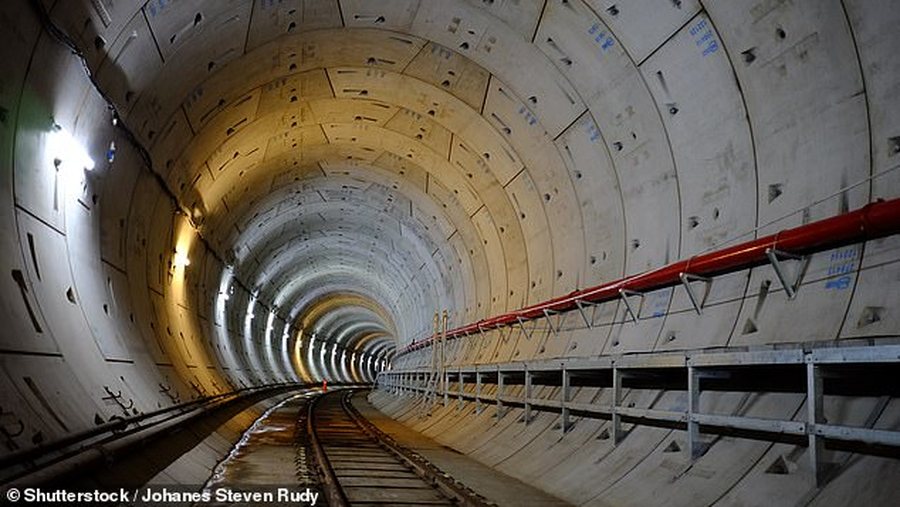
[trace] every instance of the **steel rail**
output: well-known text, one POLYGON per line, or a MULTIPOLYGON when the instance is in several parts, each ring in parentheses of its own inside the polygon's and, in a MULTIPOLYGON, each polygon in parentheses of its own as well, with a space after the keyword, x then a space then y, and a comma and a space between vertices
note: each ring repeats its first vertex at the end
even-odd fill
POLYGON ((301 389, 304 385, 298 384, 245 389, 201 399, 145 414, 148 417, 141 417, 143 424, 132 424, 133 419, 122 419, 115 431, 106 429, 107 425, 96 435, 94 429, 77 435, 89 435, 69 445, 58 447, 54 441, 46 448, 40 446, 18 453, 16 457, 23 460, 0 470, 0 485, 19 484, 39 484, 73 471, 98 457, 107 458, 125 449, 161 435, 165 430, 173 428, 193 418, 233 403, 251 399, 256 396, 270 397, 282 392, 301 389))
MULTIPOLYGON (((900 233, 900 198, 886 201, 880 200, 866 205, 858 210, 782 231, 716 251, 698 255, 652 270, 567 294, 516 310, 484 319, 448 331, 446 337, 450 339, 494 328, 512 325, 529 320, 546 317, 547 312, 565 312, 578 309, 579 305, 586 303, 595 304, 620 298, 625 293, 643 293, 682 284, 682 274, 698 277, 711 277, 750 268, 769 263, 773 252, 795 255, 806 255, 856 243, 880 238, 900 233)), ((434 339, 427 339, 407 346, 399 350, 395 358, 430 345, 434 339)))
POLYGON ((496 505, 452 477, 446 474, 421 455, 405 448, 367 419, 354 407, 350 401, 353 391, 349 391, 343 395, 341 402, 344 409, 354 422, 365 432, 373 438, 379 441, 382 446, 404 463, 420 477, 437 489, 445 496, 452 499, 457 505, 467 507, 496 507, 496 505))
POLYGON ((321 473, 319 475, 322 481, 322 485, 327 502, 329 507, 348 507, 350 504, 340 485, 339 481, 321 442, 317 433, 317 426, 314 419, 314 414, 316 406, 325 394, 321 394, 313 399, 308 405, 307 428, 310 444, 316 462, 321 473))
POLYGON ((24 471, 29 473, 45 465, 42 461, 56 452, 72 451, 74 446, 80 446, 73 451, 80 452, 92 445, 109 442, 137 431, 142 431, 180 416, 224 402, 232 401, 261 392, 304 388, 305 384, 287 383, 240 389, 225 393, 202 397, 189 401, 126 418, 115 416, 107 422, 90 429, 68 435, 47 443, 12 453, 0 458, 0 484, 8 480, 6 474, 10 468, 23 463, 30 463, 34 467, 24 471))

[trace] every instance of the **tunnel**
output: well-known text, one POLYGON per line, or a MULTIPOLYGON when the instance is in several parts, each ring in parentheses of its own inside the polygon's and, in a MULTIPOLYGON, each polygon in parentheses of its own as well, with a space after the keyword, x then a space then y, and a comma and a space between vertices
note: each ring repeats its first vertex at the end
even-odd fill
MULTIPOLYGON (((298 443, 307 429, 336 447, 340 424, 323 412, 346 405, 370 435, 390 436, 407 460, 424 461, 430 484, 451 476, 456 505, 897 505, 900 494, 900 8, 889 0, 6 0, 0 6, 0 259, 5 282, 0 293, 0 422, 3 501, 27 487, 111 490, 171 486, 194 492, 220 484, 283 484, 328 472, 321 455, 298 443), (240 470, 229 464, 253 454, 256 443, 274 454, 240 470)), ((324 506, 343 502, 324 479, 309 479, 324 506)))

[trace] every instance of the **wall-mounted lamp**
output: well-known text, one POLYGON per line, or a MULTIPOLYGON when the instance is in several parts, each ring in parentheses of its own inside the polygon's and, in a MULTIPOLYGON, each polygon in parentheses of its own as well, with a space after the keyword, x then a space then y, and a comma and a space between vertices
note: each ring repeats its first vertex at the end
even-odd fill
POLYGON ((58 171, 64 169, 68 171, 86 170, 91 172, 95 167, 95 162, 87 153, 83 146, 67 131, 55 122, 49 135, 48 146, 50 153, 53 157, 54 164, 58 171))
POLYGON ((176 249, 174 253, 173 260, 173 266, 178 267, 185 267, 190 265, 190 260, 186 253, 180 250, 176 249))

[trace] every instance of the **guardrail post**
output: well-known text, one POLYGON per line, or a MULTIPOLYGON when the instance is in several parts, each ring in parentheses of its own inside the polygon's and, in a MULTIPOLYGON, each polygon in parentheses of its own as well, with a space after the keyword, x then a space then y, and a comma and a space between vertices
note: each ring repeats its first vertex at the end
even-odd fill
POLYGON ((621 397, 621 373, 618 367, 613 366, 612 371, 613 378, 612 379, 613 386, 611 414, 612 436, 614 445, 617 445, 621 439, 621 418, 618 412, 618 408, 621 397))
POLYGON ((457 373, 458 373, 458 382, 459 380, 458 389, 458 401, 457 410, 461 410, 463 406, 464 379, 464 376, 460 368, 457 373))
POLYGON ((446 406, 449 404, 450 379, 450 375, 449 370, 445 370, 443 374, 444 378, 443 385, 443 405, 446 406))
POLYGON ((528 369, 528 367, 526 363, 525 368, 524 378, 525 384, 524 416, 524 422, 527 427, 531 419, 531 408, 532 386, 532 373, 528 369))
POLYGON ((820 487, 824 482, 824 465, 823 460, 824 442, 822 437, 816 433, 816 425, 824 422, 823 403, 824 399, 823 378, 819 367, 807 356, 806 360, 807 382, 807 426, 809 459, 815 485, 820 487))
POLYGON ((497 369, 498 381, 497 387, 496 402, 496 414, 495 414, 498 419, 502 418, 503 414, 503 403, 502 399, 504 388, 504 374, 500 371, 500 367, 498 365, 497 369))
POLYGON ((700 396, 700 376, 694 366, 688 366, 688 384, 687 388, 688 396, 687 425, 688 454, 690 460, 694 460, 699 457, 701 451, 699 439, 699 423, 694 420, 694 414, 698 412, 700 396))
POLYGON ((562 376, 561 399, 561 436, 564 437, 569 425, 569 410, 567 406, 570 394, 570 375, 566 368, 565 362, 562 365, 562 376))
POLYGON ((476 380, 475 397, 476 405, 476 414, 480 414, 482 409, 481 392, 482 387, 481 372, 476 368, 475 374, 476 380))

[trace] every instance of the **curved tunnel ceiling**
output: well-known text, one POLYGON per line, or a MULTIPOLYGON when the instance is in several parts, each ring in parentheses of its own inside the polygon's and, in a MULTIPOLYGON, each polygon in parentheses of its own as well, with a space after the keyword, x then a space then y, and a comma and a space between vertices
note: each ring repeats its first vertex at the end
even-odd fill
MULTIPOLYGON (((50 16, 43 21, 31 4, 19 6, 9 45, 1 48, 9 78, 3 97, 4 161, 12 161, 4 185, 3 252, 17 285, 2 294, 13 327, 3 348, 42 354, 66 363, 59 377, 77 379, 59 392, 95 401, 80 408, 61 403, 75 421, 110 412, 94 395, 102 384, 123 389, 144 410, 161 404, 159 390, 192 396, 277 381, 372 380, 399 348, 432 334, 434 313, 447 310, 452 327, 766 233, 820 219, 898 194, 896 147, 898 64, 887 56, 897 36, 884 38, 879 19, 897 19, 881 1, 797 2, 764 9, 744 2, 555 0, 541 1, 398 0, 375 2, 347 0, 151 2, 42 2, 50 16), (65 44, 78 48, 90 78, 65 44), (94 163, 77 159, 78 146, 94 163), (89 335, 98 347, 80 346, 89 335)), ((705 317, 697 339, 661 347, 700 348, 732 333, 739 306, 730 317, 705 317)), ((731 279, 726 299, 755 295, 747 276, 731 279)), ((660 327, 652 335, 627 342, 626 350, 653 349, 660 327)), ((671 304, 668 293, 645 302, 664 315, 671 304)), ((804 328, 804 338, 831 331, 834 322, 804 328)), ((808 316, 831 307, 808 304, 808 316)), ((769 332, 753 343, 781 341, 769 332)), ((24 369, 45 367, 31 358, 24 369)))

